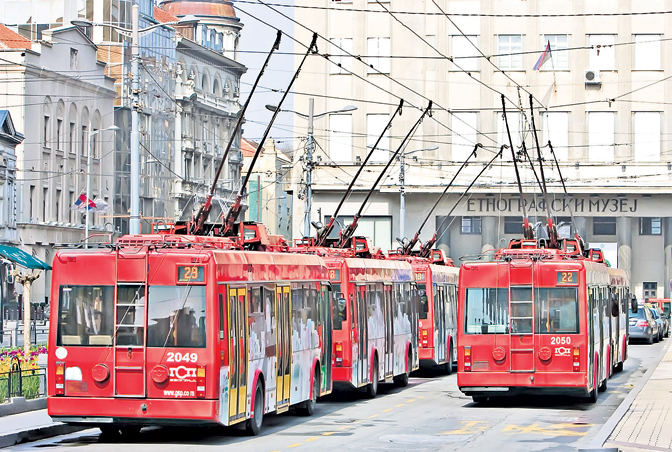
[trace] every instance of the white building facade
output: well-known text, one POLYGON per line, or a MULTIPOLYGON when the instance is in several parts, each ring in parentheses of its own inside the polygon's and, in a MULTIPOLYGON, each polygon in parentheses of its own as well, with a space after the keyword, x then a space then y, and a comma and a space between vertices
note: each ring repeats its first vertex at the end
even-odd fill
MULTIPOLYGON (((523 141, 532 158, 536 158, 528 95, 534 95, 535 119, 545 163, 552 214, 567 222, 573 212, 577 231, 592 245, 603 247, 612 264, 628 271, 637 296, 670 296, 672 235, 670 127, 672 87, 662 81, 672 70, 672 61, 668 58, 672 25, 664 14, 635 15, 631 12, 666 10, 664 1, 644 2, 607 0, 597 3, 532 0, 437 0, 440 10, 432 1, 394 0, 380 3, 368 0, 296 0, 295 19, 330 40, 317 42, 321 52, 330 58, 312 57, 302 71, 301 91, 315 96, 315 111, 338 110, 346 102, 355 104, 359 109, 315 121, 316 155, 322 159, 313 175, 315 193, 312 218, 324 221, 332 214, 345 187, 403 97, 407 104, 402 117, 396 120, 379 147, 395 151, 430 99, 434 101, 433 116, 425 119, 406 148, 406 181, 405 236, 412 237, 441 191, 479 142, 483 145, 423 230, 421 239, 429 239, 462 192, 502 144, 508 144, 502 113, 502 93, 505 97, 513 144, 519 153, 523 141), (548 147, 551 140, 571 197, 566 199, 548 147), (537 71, 533 67, 549 43, 552 57, 537 71)), ((509 149, 502 160, 497 160, 458 205, 438 243, 455 259, 505 245, 509 239, 521 236, 522 209, 509 149)), ((362 232, 373 237, 375 244, 385 249, 398 246, 400 210, 399 163, 395 163, 364 213, 362 232)), ((341 212, 344 217, 352 216, 390 153, 380 150, 341 212)), ((546 210, 529 164, 521 162, 524 197, 530 215, 545 223, 546 210)), ((303 219, 302 203, 294 199, 295 237, 303 219)), ((295 109, 307 112, 308 96, 295 96, 295 109)), ((297 39, 308 45, 310 32, 297 26, 297 39)), ((305 135, 305 122, 294 121, 295 135, 305 135)), ((295 45, 297 54, 305 51, 305 46, 295 45)), ((301 179, 301 172, 293 176, 296 185, 301 179)))

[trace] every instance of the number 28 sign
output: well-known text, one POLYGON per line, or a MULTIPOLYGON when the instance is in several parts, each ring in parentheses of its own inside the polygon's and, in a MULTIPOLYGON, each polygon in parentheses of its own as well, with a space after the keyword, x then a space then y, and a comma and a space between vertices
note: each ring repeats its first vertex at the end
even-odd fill
POLYGON ((201 283, 205 282, 205 270, 203 266, 195 265, 190 265, 186 266, 178 266, 178 283, 201 283))

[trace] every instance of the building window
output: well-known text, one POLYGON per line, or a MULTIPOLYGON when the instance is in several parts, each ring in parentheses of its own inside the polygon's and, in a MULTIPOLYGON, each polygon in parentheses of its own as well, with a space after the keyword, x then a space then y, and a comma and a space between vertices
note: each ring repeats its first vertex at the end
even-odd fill
POLYGON ((43 118, 43 147, 48 148, 49 148, 50 134, 50 117, 46 114, 43 118))
POLYGON ((86 126, 82 126, 81 147, 81 155, 83 156, 87 156, 88 152, 87 148, 88 144, 88 127, 86 126))
POLYGON ((568 53, 566 50, 568 47, 568 35, 543 35, 542 48, 546 49, 546 44, 550 43, 551 51, 551 58, 542 65, 541 70, 545 70, 549 71, 554 70, 565 70, 569 69, 568 64, 568 53))
POLYGON ((614 162, 615 133, 615 114, 611 112, 590 112, 588 115, 588 128, 589 162, 614 162))
MULTIPOLYGON (((367 114, 367 147, 366 151, 367 155, 375 144, 378 139, 385 129, 389 121, 389 114, 367 114)), ((387 130, 377 147, 371 158, 371 161, 387 162, 391 157, 388 151, 390 150, 390 141, 389 130, 387 130)))
POLYGON ((634 40, 636 43, 634 47, 634 65, 633 69, 638 70, 661 70, 661 35, 657 34, 651 34, 641 35, 634 35, 634 40))
POLYGON ((461 112, 452 114, 452 152, 451 161, 464 162, 471 154, 477 141, 478 113, 472 112, 461 112))
POLYGON ((60 209, 61 203, 62 191, 60 190, 56 190, 55 211, 55 220, 56 222, 60 221, 60 209))
POLYGON ((556 158, 560 161, 568 161, 569 137, 569 113, 565 112, 552 112, 550 113, 543 113, 542 120, 544 143, 551 141, 556 158))
MULTIPOLYGON (((392 249, 392 216, 363 216, 358 220, 357 235, 367 237, 371 240, 370 244, 383 250, 388 250, 392 249)), ((352 222, 353 218, 339 215, 334 227, 328 238, 338 238, 342 226, 344 228, 352 222)), ((331 215, 325 215, 324 220, 324 224, 328 224, 331 219, 331 215)))
POLYGON ((70 191, 69 194, 69 202, 67 212, 68 210, 68 221, 69 223, 73 223, 73 211, 72 207, 74 204, 74 192, 70 191))
POLYGON ((593 47, 589 52, 589 67, 585 69, 593 70, 608 71, 613 71, 616 69, 615 62, 615 52, 614 47, 615 39, 615 35, 588 35, 588 44, 593 47))
POLYGON ((390 58, 391 54, 390 45, 390 37, 380 37, 376 38, 367 38, 368 50, 368 63, 369 65, 368 74, 374 74, 379 72, 385 74, 390 74, 390 58))
POLYGON ((78 50, 74 48, 70 48, 70 69, 73 70, 77 70, 78 68, 78 50))
POLYGON ((57 128, 56 133, 57 131, 56 142, 56 149, 58 150, 62 150, 63 125, 63 120, 61 119, 57 119, 57 128))
POLYGON ((29 212, 30 220, 31 224, 33 222, 34 214, 33 203, 35 188, 35 186, 31 185, 29 191, 29 212))
POLYGON ((330 66, 330 74, 349 74, 352 70, 352 57, 348 54, 352 54, 353 38, 333 38, 330 40, 333 45, 331 47, 331 59, 332 63, 330 66))
POLYGON ((661 155, 661 118, 662 116, 660 112, 633 112, 633 119, 634 141, 634 157, 636 162, 659 162, 661 155))
POLYGON ((461 222, 461 234, 481 234, 482 229, 481 224, 481 217, 462 217, 461 222))
POLYGON ((640 220, 640 235, 662 235, 662 219, 659 217, 641 217, 640 220))
POLYGON ((457 35, 459 36, 452 36, 452 55, 457 65, 451 65, 451 69, 457 71, 465 70, 466 71, 479 71, 479 58, 481 56, 477 49, 478 43, 478 36, 473 35, 469 36, 457 35))
POLYGON ((352 160, 352 115, 348 114, 331 114, 330 119, 329 144, 329 154, 332 161, 337 162, 347 162, 352 160))
POLYGON ((643 297, 646 302, 650 298, 656 298, 657 296, 657 282, 643 282, 643 297))
POLYGON ((616 217, 593 217, 593 235, 616 235, 616 217))
POLYGON ((523 230, 523 216, 506 216, 504 220, 504 234, 515 234, 522 235, 524 231, 523 230))
POLYGON ((72 122, 70 122, 69 137, 69 152, 74 154, 75 152, 76 154, 76 123, 72 122))
POLYGON ((47 221, 47 215, 46 217, 47 208, 48 188, 43 188, 42 207, 42 221, 45 222, 47 221))
MULTIPOLYGON (((521 148, 522 143, 520 129, 521 131, 521 122, 523 119, 519 113, 507 112, 506 116, 513 145, 516 150, 521 148)), ((509 143, 505 121, 503 113, 498 111, 496 121, 498 125, 497 133, 498 147, 504 144, 509 145, 509 143)))
POLYGON ((522 35, 499 35, 497 38, 498 67, 503 70, 523 70, 522 45, 522 35))

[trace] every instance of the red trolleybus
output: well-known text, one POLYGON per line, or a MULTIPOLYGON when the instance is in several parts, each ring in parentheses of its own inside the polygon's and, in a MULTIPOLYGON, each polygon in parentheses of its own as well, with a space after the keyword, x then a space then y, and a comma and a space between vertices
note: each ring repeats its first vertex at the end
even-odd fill
POLYGON ((458 317, 458 385, 461 391, 479 401, 485 401, 489 397, 522 394, 558 394, 589 397, 592 402, 597 401, 597 391, 606 389, 609 366, 610 297, 609 292, 610 277, 606 266, 583 258, 577 241, 564 239, 559 249, 541 249, 537 240, 512 241, 508 249, 499 250, 492 262, 465 262, 460 268, 458 317))
POLYGON ((133 431, 148 425, 192 425, 219 424, 228 426, 244 422, 249 433, 258 433, 265 413, 281 413, 293 405, 311 415, 318 396, 331 392, 331 325, 327 270, 321 257, 251 249, 288 249, 279 238, 266 235, 262 225, 245 224, 239 238, 160 234, 127 236, 98 249, 61 250, 55 255, 52 283, 52 307, 49 343, 48 414, 56 420, 73 424, 99 426, 103 432, 133 431))
POLYGON ((363 237, 353 237, 352 248, 319 248, 308 246, 297 246, 292 250, 302 253, 316 253, 321 254, 328 268, 333 291, 333 332, 334 362, 333 375, 334 387, 345 389, 354 388, 365 388, 369 397, 375 397, 379 382, 394 382, 402 386, 407 386, 410 372, 418 368, 417 336, 418 314, 418 301, 417 290, 412 279, 412 266, 405 261, 385 260, 379 252, 370 249, 367 239, 363 237))
POLYGON ((457 291, 459 271, 441 250, 432 250, 432 259, 426 259, 415 256, 408 256, 389 251, 390 258, 407 260, 413 266, 413 276, 417 285, 419 300, 419 322, 418 353, 421 367, 434 367, 439 366, 448 374, 452 373, 453 365, 456 361, 457 291))
POLYGON ((629 290, 629 280, 625 271, 621 269, 613 268, 609 268, 611 295, 613 298, 611 317, 611 333, 612 351, 611 356, 613 368, 616 372, 622 371, 624 363, 627 357, 628 332, 630 295, 629 290))

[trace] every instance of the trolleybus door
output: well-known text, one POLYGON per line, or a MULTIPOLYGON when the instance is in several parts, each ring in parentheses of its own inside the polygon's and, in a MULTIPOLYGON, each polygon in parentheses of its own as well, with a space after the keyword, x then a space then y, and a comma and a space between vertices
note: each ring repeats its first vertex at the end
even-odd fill
POLYGON ((115 395, 122 397, 146 397, 145 376, 145 334, 146 288, 144 284, 118 284, 115 310, 114 359, 114 371, 115 395))
POLYGON ((276 383, 277 393, 277 412, 280 413, 288 410, 290 403, 291 375, 291 315, 292 311, 291 302, 291 294, 289 285, 284 287, 276 287, 276 347, 277 379, 276 383))
POLYGON ((383 287, 383 298, 385 318, 385 353, 384 376, 386 379, 393 376, 394 356, 394 332, 393 328, 394 320, 394 313, 392 309, 392 284, 385 284, 383 287))
POLYGON ((229 421, 233 422, 246 417, 247 389, 247 371, 248 365, 247 340, 248 336, 247 329, 247 299, 246 288, 229 288, 229 315, 228 319, 229 333, 229 354, 230 376, 229 405, 229 421))
POLYGON ((447 353, 446 350, 447 343, 445 323, 445 297, 444 286, 433 284, 434 318, 435 340, 434 346, 436 355, 435 357, 437 364, 445 361, 447 353))
POLYGON ((356 342, 358 346, 357 358, 358 364, 358 383, 360 384, 368 382, 368 369, 369 365, 367 361, 368 351, 368 335, 367 312, 366 308, 367 304, 366 293, 366 285, 356 285, 357 301, 356 306, 357 312, 356 331, 357 339, 352 342, 356 342))

